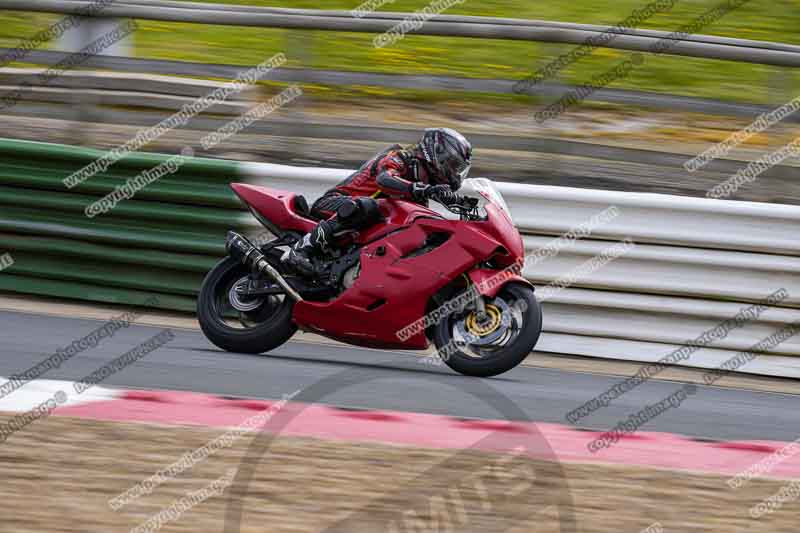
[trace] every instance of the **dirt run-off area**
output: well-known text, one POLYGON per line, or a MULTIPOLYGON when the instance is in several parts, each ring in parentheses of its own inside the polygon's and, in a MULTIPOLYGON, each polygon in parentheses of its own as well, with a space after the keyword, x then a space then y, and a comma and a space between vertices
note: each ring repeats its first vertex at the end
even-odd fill
MULTIPOLYGON (((749 508, 778 491, 787 481, 755 480, 736 490, 729 488, 724 477, 623 466, 548 463, 529 459, 513 453, 493 454, 474 451, 439 450, 372 444, 336 442, 279 436, 257 453, 250 433, 114 511, 108 501, 222 434, 224 429, 111 422, 55 416, 35 421, 0 444, 0 497, 6 511, 0 525, 1 532, 104 532, 130 531, 189 494, 203 490, 235 468, 239 473, 231 484, 216 484, 224 490, 198 503, 176 507, 159 531, 172 532, 430 531, 638 533, 643 530, 673 532, 797 532, 797 502, 786 502, 782 508, 755 520, 750 517, 749 508), (241 504, 241 523, 235 520, 237 507, 229 502, 241 504)), ((13 415, 1 415, 3 424, 13 415)))

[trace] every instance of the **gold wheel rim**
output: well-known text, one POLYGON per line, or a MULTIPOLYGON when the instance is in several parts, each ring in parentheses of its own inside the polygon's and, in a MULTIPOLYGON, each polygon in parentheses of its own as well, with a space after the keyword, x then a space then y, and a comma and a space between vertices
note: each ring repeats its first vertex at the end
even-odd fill
POLYGON ((487 318, 482 324, 478 321, 476 313, 472 312, 465 320, 465 325, 468 332, 479 337, 483 337, 495 332, 502 325, 502 311, 494 305, 488 303, 485 308, 487 318))

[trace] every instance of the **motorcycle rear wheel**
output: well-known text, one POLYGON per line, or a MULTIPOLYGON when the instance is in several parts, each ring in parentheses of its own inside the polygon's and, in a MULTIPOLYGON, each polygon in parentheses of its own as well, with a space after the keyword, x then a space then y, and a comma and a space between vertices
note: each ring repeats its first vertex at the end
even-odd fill
POLYGON ((235 303, 242 311, 233 306, 231 287, 248 276, 248 269, 236 259, 229 257, 219 262, 207 275, 202 284, 197 304, 197 315, 202 331, 209 340, 221 349, 232 352, 256 354, 273 350, 288 341, 298 328, 292 321, 292 312, 294 301, 286 295, 261 297, 262 301, 255 299, 248 301, 237 299, 235 303))
POLYGON ((541 307, 535 297, 533 288, 522 284, 510 283, 503 287, 496 298, 486 301, 487 308, 494 308, 500 314, 501 326, 488 324, 482 332, 490 331, 494 325, 495 329, 483 336, 476 334, 471 338, 479 344, 470 344, 470 338, 462 334, 468 330, 465 325, 471 323, 473 329, 481 330, 481 324, 477 324, 469 311, 460 314, 451 314, 440 321, 433 330, 433 340, 440 358, 452 369, 462 374, 477 377, 490 377, 504 373, 520 364, 530 353, 538 341, 542 327, 542 316, 541 307))

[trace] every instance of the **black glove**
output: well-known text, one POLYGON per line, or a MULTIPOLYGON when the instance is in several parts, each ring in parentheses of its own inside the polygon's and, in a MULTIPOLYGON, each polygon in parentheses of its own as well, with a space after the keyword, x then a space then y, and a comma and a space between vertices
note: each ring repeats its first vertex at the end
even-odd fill
POLYGON ((431 187, 429 185, 419 182, 412 182, 410 189, 410 193, 413 200, 418 202, 422 202, 426 201, 430 197, 426 194, 431 187))
POLYGON ((429 187, 426 191, 427 198, 433 199, 445 205, 450 205, 458 202, 458 195, 455 194, 448 185, 435 185, 429 187))
POLYGON ((448 185, 429 185, 415 181, 411 186, 410 192, 412 197, 415 201, 422 202, 433 199, 446 204, 446 202, 452 203, 456 197, 448 185))

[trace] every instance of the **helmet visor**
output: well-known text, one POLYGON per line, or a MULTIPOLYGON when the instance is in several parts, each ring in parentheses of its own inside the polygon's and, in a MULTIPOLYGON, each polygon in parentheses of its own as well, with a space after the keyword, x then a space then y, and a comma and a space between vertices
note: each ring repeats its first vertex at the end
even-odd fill
POLYGON ((445 174, 451 187, 454 191, 459 189, 463 180, 467 177, 471 167, 471 163, 458 158, 454 157, 448 159, 444 166, 445 174))

